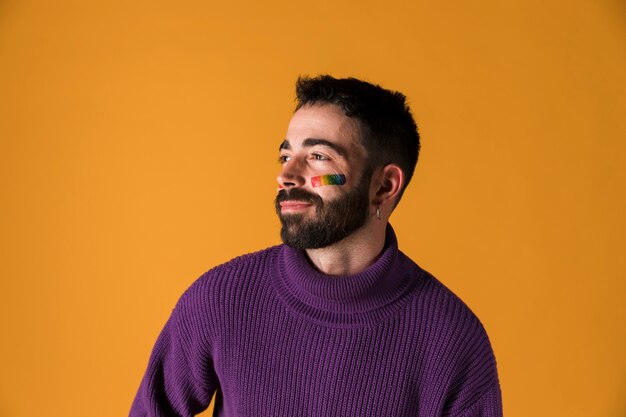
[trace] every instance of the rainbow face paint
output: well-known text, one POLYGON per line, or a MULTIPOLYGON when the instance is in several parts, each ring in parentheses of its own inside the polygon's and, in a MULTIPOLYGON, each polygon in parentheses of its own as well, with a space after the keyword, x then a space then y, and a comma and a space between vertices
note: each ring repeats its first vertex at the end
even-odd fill
POLYGON ((346 178, 344 174, 330 174, 324 175, 319 176, 311 177, 311 183, 312 187, 316 187, 328 185, 344 185, 346 182, 346 178))

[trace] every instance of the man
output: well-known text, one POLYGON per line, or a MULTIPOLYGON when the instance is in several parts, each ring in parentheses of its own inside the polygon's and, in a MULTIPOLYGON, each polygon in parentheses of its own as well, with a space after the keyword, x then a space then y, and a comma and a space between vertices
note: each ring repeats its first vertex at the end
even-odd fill
POLYGON ((412 176, 419 152, 419 138, 415 122, 402 94, 354 79, 322 77, 298 79, 296 90, 298 105, 280 149, 279 191, 276 200, 284 244, 234 259, 207 272, 192 285, 181 298, 156 343, 147 370, 129 415, 134 416, 193 416, 206 408, 216 390, 216 416, 421 416, 501 416, 501 397, 494 355, 483 327, 463 302, 399 251, 394 232, 387 221, 412 176))

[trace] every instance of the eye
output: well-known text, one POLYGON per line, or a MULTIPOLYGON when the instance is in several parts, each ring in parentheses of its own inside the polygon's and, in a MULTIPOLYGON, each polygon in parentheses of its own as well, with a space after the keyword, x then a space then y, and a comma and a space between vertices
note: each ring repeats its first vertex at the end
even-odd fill
POLYGON ((278 159, 278 162, 281 164, 283 164, 289 161, 291 157, 287 155, 280 155, 278 159))
POLYGON ((326 156, 322 154, 316 153, 314 154, 312 154, 312 159, 322 161, 326 161, 331 159, 326 156))

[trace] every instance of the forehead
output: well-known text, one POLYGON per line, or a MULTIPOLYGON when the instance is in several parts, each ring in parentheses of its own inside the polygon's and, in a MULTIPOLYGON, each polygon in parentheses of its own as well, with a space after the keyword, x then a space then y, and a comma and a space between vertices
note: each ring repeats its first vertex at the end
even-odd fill
POLYGON ((350 153, 363 153, 364 149, 361 143, 361 126, 359 121, 346 116, 339 106, 331 104, 304 106, 294 113, 288 127, 286 138, 292 148, 300 146, 307 139, 321 139, 335 143, 345 149, 350 153))

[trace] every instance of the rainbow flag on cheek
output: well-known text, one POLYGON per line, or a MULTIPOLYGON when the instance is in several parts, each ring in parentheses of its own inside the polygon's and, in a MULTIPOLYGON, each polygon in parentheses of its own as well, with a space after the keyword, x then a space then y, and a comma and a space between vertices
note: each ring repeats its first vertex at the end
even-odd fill
POLYGON ((329 175, 324 175, 313 177, 311 179, 311 183, 312 187, 316 187, 328 185, 344 185, 346 182, 346 178, 344 174, 327 174, 329 175))

